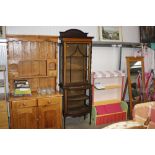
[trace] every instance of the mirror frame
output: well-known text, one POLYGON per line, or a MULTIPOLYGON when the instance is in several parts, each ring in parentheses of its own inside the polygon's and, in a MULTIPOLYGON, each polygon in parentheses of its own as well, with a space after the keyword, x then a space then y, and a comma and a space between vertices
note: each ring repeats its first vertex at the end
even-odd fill
POLYGON ((145 90, 145 83, 144 72, 145 74, 144 69, 144 57, 126 57, 127 69, 128 86, 129 101, 130 103, 129 102, 130 108, 130 116, 132 119, 133 104, 132 100, 133 101, 132 93, 131 80, 130 67, 130 63, 133 62, 137 61, 141 61, 142 69, 142 85, 143 97, 145 101, 145 95, 144 97, 145 93, 144 94, 145 90))

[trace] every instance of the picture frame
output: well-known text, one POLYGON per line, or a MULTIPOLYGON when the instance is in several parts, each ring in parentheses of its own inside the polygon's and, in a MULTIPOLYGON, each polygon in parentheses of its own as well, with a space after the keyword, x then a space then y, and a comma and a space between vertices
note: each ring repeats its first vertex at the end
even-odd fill
POLYGON ((121 42, 122 40, 122 28, 119 26, 100 26, 98 27, 99 37, 99 41, 116 42, 121 42))
POLYGON ((154 43, 155 41, 155 26, 140 26, 140 42, 143 43, 154 43))
POLYGON ((6 27, 4 26, 0 26, 0 39, 1 39, 5 38, 6 34, 6 27))

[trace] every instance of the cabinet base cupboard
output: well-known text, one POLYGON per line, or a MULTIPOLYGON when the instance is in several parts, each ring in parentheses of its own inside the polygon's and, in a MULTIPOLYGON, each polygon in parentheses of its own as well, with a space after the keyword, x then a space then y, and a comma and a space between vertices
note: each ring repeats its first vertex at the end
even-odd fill
POLYGON ((13 97, 13 99, 10 98, 11 118, 11 128, 14 129, 38 129, 36 128, 42 129, 47 128, 51 129, 53 128, 57 129, 58 128, 62 128, 62 113, 61 115, 62 107, 61 109, 62 101, 62 95, 60 94, 54 94, 56 95, 46 96, 39 96, 33 97, 35 96, 29 97, 16 97, 18 98, 13 97))

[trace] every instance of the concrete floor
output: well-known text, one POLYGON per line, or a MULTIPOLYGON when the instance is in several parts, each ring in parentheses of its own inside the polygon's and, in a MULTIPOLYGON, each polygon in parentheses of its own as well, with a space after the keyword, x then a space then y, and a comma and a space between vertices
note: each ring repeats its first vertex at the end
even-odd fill
POLYGON ((95 126, 92 121, 91 125, 90 123, 89 125, 89 119, 90 121, 89 116, 86 116, 86 118, 84 121, 84 117, 74 117, 76 118, 68 117, 66 119, 66 129, 100 129, 106 126, 107 125, 101 125, 95 126))

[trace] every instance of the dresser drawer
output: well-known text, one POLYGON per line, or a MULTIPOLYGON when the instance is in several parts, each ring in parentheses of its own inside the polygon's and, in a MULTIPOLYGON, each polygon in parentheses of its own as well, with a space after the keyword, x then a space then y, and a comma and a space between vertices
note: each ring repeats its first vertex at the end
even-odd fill
POLYGON ((0 101, 0 112, 6 112, 7 110, 7 106, 5 101, 0 101))
POLYGON ((12 101, 12 109, 23 108, 28 107, 32 107, 37 106, 37 104, 36 99, 33 99, 29 100, 24 100, 12 101))
POLYGON ((63 97, 51 97, 47 98, 42 98, 38 99, 38 106, 41 106, 55 104, 60 104, 62 99, 61 98, 63 97))

